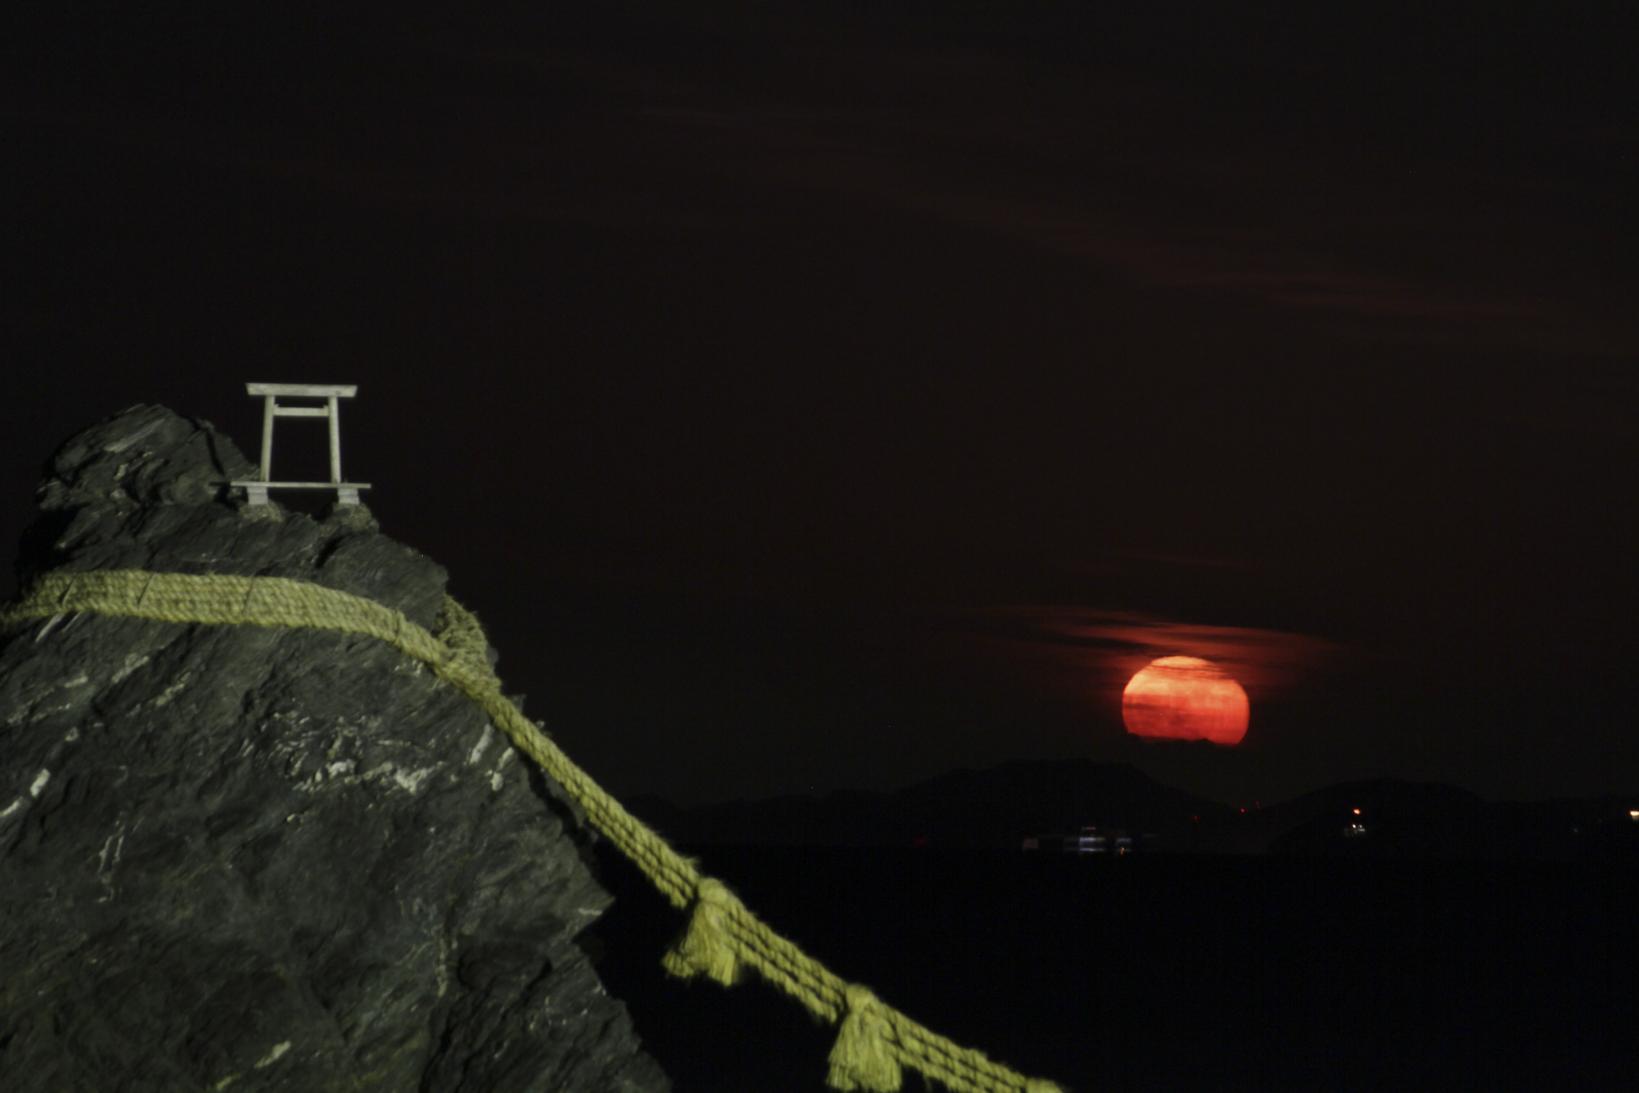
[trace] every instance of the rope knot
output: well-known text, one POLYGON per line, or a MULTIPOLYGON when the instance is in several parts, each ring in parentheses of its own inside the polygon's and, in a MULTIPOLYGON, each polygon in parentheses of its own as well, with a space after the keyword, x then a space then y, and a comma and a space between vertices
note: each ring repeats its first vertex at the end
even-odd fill
POLYGON ((737 981, 741 969, 727 926, 727 919, 739 906, 738 900, 728 888, 714 877, 701 877, 696 887, 693 908, 685 934, 663 958, 663 967, 672 975, 682 978, 704 975, 724 986, 731 986, 737 981))
POLYGON ((835 1043, 829 1057, 828 1085, 839 1091, 867 1091, 871 1093, 894 1093, 901 1088, 901 1069, 893 1051, 894 1032, 881 1004, 867 987, 849 983, 845 988, 846 1011, 835 1043))
MULTIPOLYGON (((451 597, 446 596, 433 635, 441 647, 439 653, 444 665, 469 676, 474 680, 486 683, 495 678, 487 656, 488 643, 477 616, 451 597)), ((401 628, 405 621, 401 613, 395 621, 401 628)))

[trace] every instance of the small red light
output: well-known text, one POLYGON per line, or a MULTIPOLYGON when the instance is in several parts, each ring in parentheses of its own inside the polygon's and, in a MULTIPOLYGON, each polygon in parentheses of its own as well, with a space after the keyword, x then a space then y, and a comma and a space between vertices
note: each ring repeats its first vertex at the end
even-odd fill
POLYGON ((1361 809, 1357 807, 1352 809, 1352 814, 1357 816, 1361 815, 1361 809))

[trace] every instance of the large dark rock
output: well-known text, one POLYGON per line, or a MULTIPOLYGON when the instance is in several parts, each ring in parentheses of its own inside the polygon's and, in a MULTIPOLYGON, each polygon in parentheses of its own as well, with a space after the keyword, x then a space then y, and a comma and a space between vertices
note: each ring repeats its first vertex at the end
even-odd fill
MULTIPOLYGON (((81 615, 0 632, 0 1086, 8 1090, 661 1090, 667 1079, 640 1049, 623 1005, 605 993, 577 938, 611 901, 589 871, 575 814, 470 702, 382 642, 311 631, 186 625, 81 615)), ((446 573, 429 559, 379 533, 363 508, 340 509, 321 520, 276 508, 255 512, 225 498, 224 480, 254 474, 248 460, 207 425, 140 405, 75 437, 54 457, 19 567, 23 583, 40 570, 121 568, 289 576, 372 597, 431 627, 442 604, 446 573)))

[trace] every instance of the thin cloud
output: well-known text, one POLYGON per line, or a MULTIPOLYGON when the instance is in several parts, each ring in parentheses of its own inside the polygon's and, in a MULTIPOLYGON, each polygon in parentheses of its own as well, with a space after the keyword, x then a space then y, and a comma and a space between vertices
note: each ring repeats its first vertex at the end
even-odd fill
POLYGON ((973 614, 956 625, 973 651, 1009 664, 1056 690, 1113 697, 1131 676, 1148 661, 1167 655, 1191 655, 1212 661, 1240 681, 1255 702, 1314 685, 1344 649, 1336 643, 1313 635, 1272 629, 1201 623, 1142 613, 1062 605, 1013 605, 973 614))
MULTIPOLYGON (((1348 154, 1282 133, 1253 117, 1221 115, 1181 90, 1112 70, 1090 72, 1036 60, 1028 64, 970 49, 792 54, 791 64, 810 75, 755 92, 707 72, 669 69, 606 53, 497 48, 448 58, 458 71, 507 75, 505 97, 475 95, 443 83, 328 89, 338 106, 362 118, 389 101, 403 128, 370 142, 315 141, 305 127, 270 119, 260 129, 202 119, 78 119, 86 134, 147 143, 155 154, 211 160, 375 203, 553 223, 708 232, 747 228, 772 216, 757 194, 814 195, 947 223, 1072 258, 1151 287, 1233 297, 1400 341, 1546 347, 1605 353, 1629 352, 1639 334, 1631 320, 1586 302, 1536 262, 1540 246, 1563 226, 1515 214, 1543 206, 1524 194, 1532 178, 1476 178, 1459 165, 1416 162, 1392 175, 1356 150, 1348 154)), ((1631 130, 1598 133, 1604 143, 1624 147, 1631 130)))

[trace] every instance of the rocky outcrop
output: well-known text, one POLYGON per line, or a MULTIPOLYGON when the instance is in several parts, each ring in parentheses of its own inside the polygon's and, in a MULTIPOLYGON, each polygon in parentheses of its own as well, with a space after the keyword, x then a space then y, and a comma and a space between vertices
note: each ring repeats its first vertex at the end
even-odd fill
MULTIPOLYGON (((389 645, 318 631, 186 625, 84 615, 8 627, 0 637, 0 1086, 20 1090, 664 1090, 668 1081, 639 1046, 622 1003, 607 996, 577 938, 610 903, 584 858, 585 838, 571 808, 469 701, 389 645)), ((44 570, 139 568, 165 572, 270 575, 303 579, 379 600, 431 628, 442 606, 447 574, 431 560, 380 533, 363 507, 338 508, 322 520, 276 507, 256 511, 226 499, 225 480, 254 476, 254 466, 210 427, 156 407, 135 407, 73 438, 53 457, 19 564, 21 582, 44 570)))

